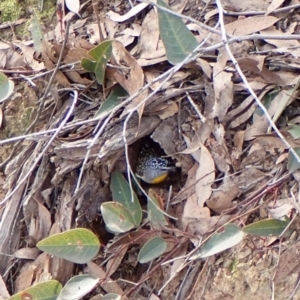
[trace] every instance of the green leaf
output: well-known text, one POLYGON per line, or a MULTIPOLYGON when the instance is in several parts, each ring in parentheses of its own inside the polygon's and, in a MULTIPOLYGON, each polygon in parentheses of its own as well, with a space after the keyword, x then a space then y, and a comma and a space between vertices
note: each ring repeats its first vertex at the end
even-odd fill
MULTIPOLYGON (((279 93, 280 91, 279 87, 274 89, 264 95, 261 101, 267 110, 270 107, 272 102, 279 93)), ((264 113, 260 107, 258 106, 254 111, 253 115, 253 119, 255 122, 255 117, 258 116, 260 117, 264 115, 264 113)))
POLYGON ((52 235, 45 239, 44 239, 37 244, 37 247, 41 250, 47 253, 58 257, 63 258, 74 263, 83 264, 88 262, 96 256, 100 248, 100 243, 96 235, 89 230, 82 228, 78 228, 72 230, 66 231, 62 233, 52 235))
POLYGON ((215 254, 223 251, 236 245, 243 239, 244 235, 243 231, 237 226, 234 224, 227 224, 224 228, 224 232, 214 234, 207 242, 203 244, 197 253, 190 258, 192 260, 200 258, 208 257, 215 254))
POLYGON ((36 14, 34 10, 33 12, 33 16, 31 22, 31 29, 30 29, 34 45, 34 50, 41 52, 42 52, 43 45, 44 35, 42 31, 36 14))
POLYGON ((123 205, 128 209, 132 216, 134 221, 135 226, 139 226, 141 222, 142 218, 142 210, 138 199, 136 195, 133 190, 132 191, 128 183, 125 179, 122 174, 119 170, 115 170, 112 174, 111 179, 111 189, 114 202, 115 201, 122 204, 123 205))
POLYGON ((101 205, 101 211, 105 224, 109 231, 113 232, 114 233, 123 233, 128 231, 132 229, 136 226, 132 215, 130 210, 122 204, 117 202, 106 202, 101 205))
POLYGON ((106 40, 108 41, 104 41, 96 47, 90 50, 88 53, 91 57, 95 59, 96 63, 95 69, 94 70, 97 80, 98 83, 102 85, 104 81, 105 76, 105 72, 107 63, 110 58, 112 51, 112 40, 106 40))
POLYGON ((156 198, 157 196, 150 188, 148 197, 152 198, 150 199, 148 199, 147 208, 148 214, 148 218, 151 223, 157 223, 163 226, 169 225, 162 211, 157 208, 157 207, 161 207, 160 206, 158 199, 156 198), (156 207, 155 205, 156 203, 156 207))
POLYGON ((167 247, 167 242, 166 244, 165 240, 160 237, 154 237, 146 243, 145 244, 140 251, 138 255, 138 261, 141 263, 146 263, 151 261, 159 257, 165 252, 167 247))
POLYGON ((300 126, 296 125, 289 125, 289 129, 287 131, 291 134, 294 139, 299 139, 300 137, 300 126))
POLYGON ((98 278, 96 279, 90 276, 91 275, 83 274, 85 275, 80 275, 72 277, 66 284, 62 290, 57 300, 77 300, 88 294, 88 293, 94 289, 97 284, 98 284, 99 280, 98 278))
POLYGON ((289 223, 289 220, 285 221, 273 219, 268 219, 266 220, 262 220, 251 224, 244 227, 242 230, 246 233, 258 236, 264 236, 262 237, 273 236, 280 236, 284 230, 285 230, 289 223))
MULTIPOLYGON (((288 159, 288 163, 287 167, 290 173, 291 172, 292 172, 299 169, 300 167, 300 165, 298 161, 294 155, 293 155, 291 151, 289 151, 288 159)), ((296 147, 294 148, 293 148, 297 155, 300 157, 300 147, 296 147)))
POLYGON ((119 84, 116 84, 112 89, 108 97, 105 101, 101 106, 99 110, 96 112, 95 116, 100 117, 101 117, 102 114, 107 113, 114 109, 115 107, 121 103, 122 99, 119 98, 125 97, 129 96, 128 95, 127 91, 122 88, 119 84))
POLYGON ((40 283, 39 283, 16 294, 7 299, 8 300, 19 300, 30 299, 49 300, 56 300, 62 289, 62 286, 58 281, 54 280, 50 280, 40 283))
POLYGON ((88 71, 91 72, 93 72, 94 74, 96 66, 96 62, 86 58, 84 58, 81 60, 81 64, 82 68, 83 68, 88 71))
POLYGON ((0 72, 0 103, 7 99, 13 92, 14 88, 14 82, 8 79, 6 75, 4 73, 0 72))
MULTIPOLYGON (((103 55, 109 54, 110 57, 112 50, 112 40, 105 40, 107 41, 103 41, 102 43, 95 47, 91 49, 88 53, 88 55, 92 57, 95 61, 97 61, 103 57, 103 55)), ((109 60, 109 57, 108 58, 109 60)))
MULTIPOLYGON (((186 26, 182 20, 182 19, 158 8, 159 27, 160 35, 164 45, 166 52, 167 58, 170 63, 174 65, 181 62, 197 47, 198 43, 196 39, 186 26)), ((171 9, 163 0, 157 0, 157 4, 165 8, 171 9)))

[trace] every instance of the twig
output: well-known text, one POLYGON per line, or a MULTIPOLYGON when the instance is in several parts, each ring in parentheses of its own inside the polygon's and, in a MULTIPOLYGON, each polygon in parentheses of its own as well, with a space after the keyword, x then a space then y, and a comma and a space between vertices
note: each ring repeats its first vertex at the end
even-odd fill
MULTIPOLYGON (((225 15, 238 16, 243 15, 241 16, 258 15, 265 15, 266 13, 266 11, 253 11, 235 12, 227 11, 223 10, 225 15)), ((271 14, 274 14, 286 11, 291 9, 295 9, 300 8, 300 4, 296 4, 288 6, 281 8, 279 8, 273 11, 271 14)))
MULTIPOLYGON (((204 24, 200 22, 195 19, 173 11, 170 9, 166 8, 151 1, 145 0, 139 0, 139 2, 142 2, 150 4, 158 8, 163 11, 170 13, 170 14, 181 18, 189 21, 196 24, 200 27, 212 33, 214 33, 220 35, 221 35, 221 32, 218 30, 214 28, 204 24)), ((232 35, 229 35, 229 37, 232 37, 232 35)))
POLYGON ((36 159, 35 163, 33 164, 25 175, 11 192, 0 202, 0 206, 6 203, 10 198, 19 188, 27 179, 31 174, 33 172, 37 165, 43 157, 46 152, 60 131, 66 123, 71 116, 77 102, 78 95, 77 91, 69 89, 63 89, 61 90, 68 91, 72 91, 74 94, 74 99, 69 111, 66 115, 66 116, 60 124, 56 131, 45 146, 40 154, 36 159))
POLYGON ((103 42, 104 41, 104 37, 100 24, 99 14, 97 6, 98 1, 97 3, 95 0, 92 0, 92 4, 95 14, 98 28, 99 34, 99 38, 100 42, 103 42))
POLYGON ((219 11, 219 18, 222 34, 222 38, 225 45, 225 48, 232 62, 241 78, 248 90, 264 113, 268 121, 276 133, 280 138, 287 148, 295 157, 300 164, 300 159, 296 152, 291 146, 278 129, 274 122, 273 121, 264 105, 262 103, 257 96, 251 87, 236 60, 233 55, 227 42, 226 30, 225 27, 223 17, 224 13, 223 12, 223 8, 221 3, 220 0, 216 0, 216 3, 218 7, 219 11))
MULTIPOLYGON (((58 72, 59 66, 62 60, 63 54, 66 44, 68 38, 68 34, 70 25, 70 23, 68 19, 66 28, 65 37, 57 64, 50 79, 42 98, 40 99, 40 103, 35 119, 31 124, 25 131, 25 134, 28 134, 30 131, 36 124, 44 107, 44 103, 47 96, 50 90, 52 84, 54 80, 56 73, 58 72)), ((17 149, 21 142, 17 142, 14 146, 9 156, 5 161, 0 164, 0 170, 2 170, 13 156, 15 153, 17 149)))
POLYGON ((74 195, 79 191, 81 182, 83 175, 84 170, 89 158, 91 151, 91 149, 98 139, 104 130, 109 121, 113 118, 114 115, 116 110, 114 109, 103 123, 101 127, 96 134, 91 142, 87 148, 88 150, 86 153, 82 166, 80 172, 77 182, 76 188, 74 192, 74 195))
POLYGON ((4 29, 10 27, 10 26, 14 26, 22 24, 26 22, 28 20, 24 18, 13 22, 5 22, 0 25, 0 29, 4 29))
POLYGON ((203 114, 202 114, 197 106, 193 100, 188 92, 186 92, 186 96, 192 106, 196 112, 200 119, 202 123, 205 123, 206 121, 206 119, 203 114))
MULTIPOLYGON (((209 35, 207 35, 207 37, 188 55, 183 61, 172 68, 168 71, 163 74, 167 77, 161 81, 159 86, 142 101, 135 107, 129 113, 124 122, 122 134, 123 139, 124 143, 125 152, 125 156, 127 168, 128 182, 130 186, 131 192, 132 202, 133 200, 133 189, 132 187, 131 176, 135 177, 134 176, 134 175, 130 165, 128 151, 128 145, 126 137, 127 124, 134 112, 136 111, 142 106, 150 99, 159 91, 160 91, 163 86, 178 70, 182 68, 182 66, 190 61, 191 61, 197 57, 197 53, 206 42, 206 41, 209 37, 209 35)), ((152 201, 153 205, 157 207, 156 203, 154 203, 151 198, 149 198, 151 202, 152 201)), ((217 28, 219 22, 216 25, 217 28)), ((151 84, 154 83, 154 79, 151 84)), ((145 196, 147 196, 146 193, 145 196)), ((143 90, 142 88, 141 91, 143 90)))

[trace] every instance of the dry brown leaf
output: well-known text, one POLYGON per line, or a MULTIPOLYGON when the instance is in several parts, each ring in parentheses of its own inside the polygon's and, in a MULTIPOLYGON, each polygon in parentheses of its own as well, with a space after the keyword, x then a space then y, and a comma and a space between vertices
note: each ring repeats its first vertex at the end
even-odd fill
POLYGON ((276 165, 288 160, 289 153, 287 152, 282 154, 277 158, 277 159, 275 163, 276 165))
POLYGON ((0 299, 6 299, 10 297, 10 295, 7 290, 6 285, 3 279, 2 275, 0 275, 0 299))
MULTIPOLYGON (((185 243, 181 245, 180 249, 178 249, 177 255, 178 259, 174 260, 174 261, 170 268, 165 276, 165 280, 172 278, 172 279, 169 286, 168 285, 168 290, 163 290, 169 294, 170 296, 170 291, 175 291, 181 282, 181 277, 179 276, 175 276, 174 278, 174 274, 178 274, 182 269, 183 264, 184 266, 186 253, 187 253, 188 243, 185 243)), ((163 295, 161 295, 163 300, 167 297, 163 297, 163 295)))
POLYGON ((33 47, 30 47, 26 45, 24 45, 22 41, 13 41, 13 44, 22 50, 23 58, 25 62, 32 70, 39 71, 45 68, 44 63, 42 62, 38 62, 38 61, 34 59, 34 55, 35 51, 33 47))
POLYGON ((38 201, 35 202, 38 204, 38 215, 39 219, 38 230, 35 235, 34 238, 38 241, 45 238, 49 236, 49 232, 52 224, 51 218, 51 214, 47 208, 42 204, 38 201))
POLYGON ((142 67, 150 66, 152 65, 159 64, 159 63, 167 60, 167 57, 165 55, 161 56, 161 52, 163 51, 156 51, 158 56, 158 58, 150 59, 142 59, 144 58, 137 59, 138 64, 142 67))
POLYGON ((261 56, 251 56, 251 57, 239 59, 238 63, 242 70, 247 70, 254 73, 255 74, 259 74, 262 78, 266 80, 267 83, 279 85, 284 86, 285 84, 278 74, 271 71, 265 66, 264 65, 264 61, 265 57, 261 56))
POLYGON ((37 248, 33 248, 25 247, 26 248, 21 248, 16 251, 15 251, 13 255, 17 258, 22 259, 35 260, 37 258, 41 251, 37 248))
POLYGON ((233 138, 234 147, 231 152, 231 160, 234 171, 235 172, 236 172, 240 169, 242 150, 244 139, 244 137, 245 131, 240 131, 236 132, 233 138))
POLYGON ((199 58, 195 61, 197 61, 197 65, 199 65, 205 75, 210 79, 212 75, 212 69, 210 65, 207 61, 200 58, 199 58))
POLYGON ((161 111, 158 114, 159 118, 163 120, 170 117, 174 115, 178 112, 178 106, 175 102, 171 101, 173 102, 169 102, 165 108, 161 111))
POLYGON ((146 16, 142 24, 141 33, 140 38, 137 45, 137 55, 141 58, 146 59, 153 58, 152 53, 158 49, 157 47, 158 45, 159 37, 158 18, 157 14, 153 8, 146 16))
POLYGON ((80 38, 75 41, 74 46, 75 48, 82 49, 88 51, 95 47, 96 46, 90 43, 87 40, 80 38))
POLYGON ((82 58, 87 57, 87 53, 88 51, 84 49, 78 48, 73 48, 75 49, 70 49, 65 56, 63 61, 67 64, 76 62, 80 62, 82 58))
POLYGON ((162 298, 160 298, 154 294, 152 292, 149 298, 149 300, 159 300, 162 298))
MULTIPOLYGON (((295 57, 295 58, 299 58, 300 54, 299 42, 296 40, 279 40, 281 39, 275 40, 270 40, 266 39, 265 41, 270 44, 275 46, 278 48, 276 49, 271 51, 275 51, 280 53, 285 52, 283 53, 288 53, 295 57)), ((270 26, 270 27, 260 31, 260 34, 265 35, 277 35, 281 36, 294 34, 295 28, 296 27, 298 23, 296 22, 291 24, 285 32, 282 32, 282 30, 276 28, 276 26, 270 26)))
POLYGON ((242 18, 235 21, 231 23, 225 25, 226 30, 227 34, 232 34, 237 36, 244 35, 248 35, 262 30, 267 28, 271 26, 276 22, 278 21, 278 18, 277 18, 273 16, 252 16, 254 17, 250 17, 242 19, 242 18))
POLYGON ((16 69, 17 68, 21 68, 26 67, 23 56, 21 55, 12 48, 11 48, 6 51, 6 56, 5 69, 7 69, 7 70, 12 68, 16 69))
MULTIPOLYGON (((241 18, 233 22, 229 23, 225 25, 226 33, 231 34, 236 36, 247 35, 263 30, 271 26, 279 20, 279 19, 273 16, 252 16, 254 17, 241 18)), ((205 38, 209 35, 208 44, 213 45, 222 41, 221 36, 216 34, 212 34, 206 30, 202 29, 202 34, 196 39, 200 41, 199 42, 205 38)))
POLYGON ((70 82, 81 84, 85 86, 89 85, 94 81, 89 80, 88 78, 82 77, 77 73, 79 72, 73 71, 69 71, 65 73, 67 78, 68 78, 72 81, 70 82))
POLYGON ((209 218, 210 216, 210 210, 206 207, 200 207, 198 204, 198 198, 197 194, 192 194, 192 195, 188 197, 184 207, 183 216, 182 214, 183 222, 183 227, 185 228, 187 224, 185 224, 184 220, 186 220, 186 218, 192 218, 196 219, 201 218, 209 218))
POLYGON ((199 165, 198 163, 195 163, 191 169, 187 172, 187 176, 188 176, 184 186, 183 187, 176 196, 175 195, 171 201, 172 204, 175 204, 180 202, 186 199, 195 193, 195 183, 196 175, 199 165))
POLYGON ((87 263, 88 269, 90 274, 96 278, 99 278, 100 286, 108 293, 116 293, 120 295, 123 295, 124 299, 124 300, 128 300, 128 299, 124 294, 124 292, 117 283, 117 282, 108 277, 106 272, 103 269, 93 262, 92 263, 91 261, 87 263))
POLYGON ((229 182, 227 186, 222 185, 221 188, 216 191, 214 191, 211 197, 211 198, 206 201, 207 206, 215 212, 215 213, 220 214, 225 210, 231 207, 232 207, 232 201, 238 196, 240 192, 238 188, 237 184, 230 183, 229 182))
MULTIPOLYGON (((108 77, 112 80, 117 82, 131 95, 136 93, 143 87, 144 83, 144 74, 142 69, 134 58, 125 48, 121 43, 117 41, 112 42, 113 47, 111 60, 115 65, 115 67, 108 67, 106 72, 108 77)), ((122 116, 126 115, 129 111, 136 107, 147 95, 147 91, 144 91, 129 104, 123 111, 122 116)), ((144 105, 143 105, 138 109, 140 118, 143 111, 144 105)))
POLYGON ((7 50, 0 50, 0 67, 1 69, 5 69, 6 63, 6 54, 7 50))
MULTIPOLYGON (((92 44, 100 43, 101 42, 100 37, 99 28, 97 23, 93 23, 86 26, 87 32, 87 33, 89 36, 89 42, 92 44)), ((101 30, 104 37, 105 39, 107 36, 104 25, 101 21, 100 26, 101 30)))
MULTIPOLYGON (((239 126, 248 120, 253 114, 257 106, 256 102, 253 101, 253 97, 250 95, 235 109, 234 109, 227 113, 225 117, 224 116, 223 124, 227 126, 229 128, 235 128, 239 126), (238 114, 243 113, 240 115, 238 114)), ((263 89, 258 98, 261 100, 265 94, 273 88, 273 86, 269 86, 269 87, 263 89)))
POLYGON ((281 6, 285 0, 272 0, 271 4, 268 6, 265 16, 266 14, 266 16, 270 14, 275 10, 281 6))
MULTIPOLYGON (((162 121, 161 123, 153 133, 151 136, 152 139, 159 144, 166 154, 170 156, 177 161, 180 165, 183 173, 187 173, 189 169, 194 165, 194 159, 189 155, 184 155, 177 152, 181 151, 184 145, 183 144, 179 145, 176 142, 178 141, 177 118, 177 116, 173 116, 162 121)), ((188 116, 188 112, 183 110, 182 110, 181 119, 183 123, 188 116)))
POLYGON ((131 24, 132 28, 127 28, 119 33, 115 39, 123 44, 125 47, 131 44, 135 39, 135 37, 136 37, 140 36, 141 28, 141 26, 137 24, 131 24))
MULTIPOLYGON (((144 72, 145 78, 146 83, 150 83, 151 82, 157 77, 160 75, 160 72, 154 69, 154 70, 149 71, 145 70, 144 72)), ((150 88, 152 91, 159 87, 160 86, 160 82, 156 82, 152 84, 150 88)))
POLYGON ((243 169, 248 166, 251 166, 255 164, 260 163, 260 165, 262 165, 267 155, 267 149, 263 148, 258 148, 260 149, 253 149, 249 150, 252 151, 242 160, 241 164, 241 168, 243 169))
MULTIPOLYGON (((55 78, 58 83, 65 87, 71 86, 66 76, 65 76, 59 69, 55 75, 55 78)), ((52 70, 56 67, 55 66, 49 59, 45 61, 44 62, 45 66, 47 70, 52 70)))
POLYGON ((179 153, 184 154, 191 154, 195 160, 199 163, 200 158, 201 154, 201 144, 200 139, 197 134, 197 132, 195 132, 195 135, 193 140, 191 142, 187 135, 182 134, 183 137, 187 145, 187 148, 179 153))
POLYGON ((212 192, 211 187, 215 179, 215 166, 214 161, 210 153, 207 148, 203 145, 202 144, 201 149, 200 164, 196 174, 196 193, 198 197, 198 204, 201 208, 205 204, 206 200, 210 198, 212 192))
MULTIPOLYGON (((269 126, 269 122, 263 114, 262 116, 254 115, 253 118, 254 120, 252 125, 246 130, 245 137, 245 141, 253 139, 256 136, 262 134, 266 132, 269 126)), ((268 110, 270 117, 273 117, 276 112, 281 105, 282 102, 287 103, 283 100, 287 97, 286 91, 285 90, 281 90, 279 94, 274 98, 268 110)))
POLYGON ((231 11, 262 11, 266 10, 271 0, 266 1, 256 0, 246 0, 242 1, 238 0, 222 0, 222 4, 224 7, 224 9, 231 11))
POLYGON ((233 101, 233 84, 231 78, 232 74, 224 71, 228 58, 227 51, 224 49, 219 52, 217 63, 214 66, 213 70, 213 74, 214 80, 213 80, 215 96, 215 101, 211 118, 218 117, 219 120, 222 121, 233 101))
MULTIPOLYGON (((187 218, 186 222, 187 226, 186 230, 188 233, 202 236, 203 235, 216 230, 229 221, 232 217, 233 216, 228 215, 224 215, 222 216, 214 216, 206 218, 201 218, 193 219, 187 218)), ((192 240, 192 241, 197 248, 199 245, 199 239, 195 239, 197 240, 192 240)))
POLYGON ((107 277, 109 277, 113 275, 120 265, 122 261, 122 260, 127 252, 130 244, 129 243, 121 246, 123 247, 120 249, 118 249, 118 253, 117 255, 112 257, 107 263, 106 268, 107 272, 106 270, 107 277))
POLYGON ((36 266, 32 264, 26 263, 28 264, 25 264, 19 272, 19 273, 15 281, 15 292, 19 292, 24 290, 24 289, 28 288, 32 285, 36 269, 36 266))
MULTIPOLYGON (((249 82, 250 86, 254 91, 258 91, 261 92, 261 91, 266 85, 267 84, 257 80, 254 80, 249 82)), ((240 84, 235 84, 235 92, 240 91, 248 91, 247 87, 243 84, 245 83, 238 83, 240 84)))
POLYGON ((286 216, 290 216, 292 212, 295 208, 295 206, 293 202, 294 200, 291 198, 286 198, 284 199, 276 199, 276 200, 275 204, 274 202, 268 204, 268 213, 270 214, 271 218, 277 219, 281 219, 286 216))
POLYGON ((162 89, 166 89, 166 94, 170 94, 172 93, 172 89, 170 88, 169 90, 168 88, 175 83, 181 82, 189 76, 192 75, 192 70, 187 70, 183 72, 181 71, 176 72, 172 78, 170 78, 167 82, 163 84, 162 89))
POLYGON ((229 157, 228 150, 226 144, 224 140, 219 142, 215 141, 212 138, 210 141, 209 147, 211 151, 211 154, 214 160, 216 167, 223 173, 227 174, 229 171, 231 164, 230 155, 229 157))
POLYGON ((6 42, 2 41, 0 41, 0 50, 8 50, 10 48, 10 44, 6 42))

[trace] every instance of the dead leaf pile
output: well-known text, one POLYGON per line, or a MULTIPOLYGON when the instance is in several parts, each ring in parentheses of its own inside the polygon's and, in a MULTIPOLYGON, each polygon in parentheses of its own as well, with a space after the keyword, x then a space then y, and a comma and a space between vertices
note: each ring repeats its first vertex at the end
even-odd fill
MULTIPOLYGON (((159 30, 159 7, 142 2, 131 7, 127 1, 114 1, 92 2, 57 0, 54 28, 41 33, 38 19, 34 15, 31 28, 32 41, 24 41, 18 36, 9 41, 0 40, 0 70, 20 85, 11 99, 3 104, 2 140, 9 140, 10 136, 21 135, 8 128, 14 114, 23 104, 15 104, 27 100, 26 114, 28 123, 22 123, 22 131, 25 135, 10 156, 2 157, 1 187, 6 193, 1 202, 0 241, 0 286, 7 286, 11 279, 14 283, 14 294, 48 278, 55 278, 63 284, 74 274, 74 264, 39 252, 35 246, 42 238, 79 226, 90 227, 106 246, 95 262, 88 263, 88 271, 103 280, 100 285, 105 291, 130 296, 132 286, 127 282, 134 281, 142 285, 147 278, 145 271, 137 262, 134 247, 141 247, 150 237, 161 236, 167 240, 167 252, 182 258, 158 269, 157 281, 149 283, 153 292, 151 299, 172 299, 179 290, 181 299, 187 299, 190 293, 194 293, 190 299, 218 299, 211 296, 227 262, 222 258, 216 263, 221 269, 204 294, 199 295, 199 287, 207 285, 204 276, 180 288, 184 269, 194 248, 217 231, 221 232, 228 222, 243 226, 251 221, 269 217, 280 219, 300 210, 293 199, 298 197, 299 176, 286 176, 289 149, 271 129, 269 122, 242 80, 223 45, 211 50, 216 45, 222 42, 217 6, 209 1, 184 1, 170 6, 174 12, 199 19, 184 21, 199 43, 203 43, 197 58, 183 66, 167 78, 171 65, 159 30), (109 185, 111 172, 118 167, 127 174, 124 146, 126 139, 129 159, 133 167, 136 161, 138 145, 145 137, 158 144, 165 154, 174 160, 181 173, 168 196, 166 185, 148 191, 175 220, 151 227, 147 225, 129 233, 113 237, 106 232, 104 222, 99 212, 101 203, 112 199, 109 185), (95 74, 81 67, 82 58, 90 59, 90 50, 104 40, 112 40, 112 54, 105 69, 105 79, 102 86, 97 83, 95 74), (74 89, 80 93, 70 116, 51 144, 46 144, 65 119, 74 102, 74 89), (133 275, 121 270, 124 262, 142 276, 133 275), (59 61, 61 67, 55 71, 54 81, 46 92, 47 85, 59 61), (46 151, 41 160, 36 160, 47 145, 46 151), (71 22, 66 40, 66 21, 71 22), (121 284, 114 278, 128 280, 121 284), (13 267, 17 272, 13 274, 8 272, 13 267)), ((253 1, 223 0, 224 24, 228 38, 236 39, 230 48, 251 87, 263 104, 283 135, 293 148, 299 147, 299 107, 297 99, 299 92, 299 40, 285 38, 299 33, 299 12, 295 6, 299 2, 292 0, 284 11, 286 1, 253 1)), ((297 243, 284 253, 276 278, 276 291, 280 289, 280 283, 299 263, 291 258, 297 251, 297 243)), ((248 248, 247 240, 235 248, 240 254, 248 248)), ((140 295, 144 300, 149 289, 141 288, 140 295)), ((254 288, 256 295, 264 294, 261 287, 254 288)), ((259 248, 265 245, 257 239, 252 238, 259 248)), ((256 263, 255 259, 247 261, 249 269, 256 263)), ((266 246, 279 241, 275 239, 266 241, 266 246)), ((244 263, 252 252, 239 259, 244 263)), ((0 296, 7 298, 8 290, 3 292, 0 296)), ((231 281, 232 294, 237 293, 231 281)), ((209 260, 202 269, 205 273, 209 260)))

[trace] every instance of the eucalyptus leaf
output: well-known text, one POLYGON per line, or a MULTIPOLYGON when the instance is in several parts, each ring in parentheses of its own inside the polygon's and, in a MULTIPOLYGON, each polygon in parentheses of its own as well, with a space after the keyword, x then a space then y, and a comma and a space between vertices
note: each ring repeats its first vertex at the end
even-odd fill
POLYGON ((163 238, 159 237, 155 237, 151 239, 141 248, 141 249, 138 255, 138 261, 141 263, 146 263, 151 261, 159 257, 166 251, 167 245, 166 241, 163 238))
POLYGON ((284 221, 275 219, 268 219, 266 220, 261 220, 257 222, 248 225, 243 228, 243 231, 246 233, 258 236, 266 237, 269 236, 280 236, 284 230, 285 230, 289 223, 289 220, 284 221))
POLYGON ((58 281, 54 280, 51 280, 43 282, 37 284, 18 293, 8 298, 7 300, 21 300, 29 299, 50 300, 56 300, 62 289, 62 286, 58 281))
MULTIPOLYGON (((158 9, 159 27, 160 35, 166 50, 166 55, 169 62, 174 65, 181 62, 197 47, 198 43, 194 36, 186 26, 180 17, 171 14, 159 8, 158 9)), ((157 0, 157 4, 165 8, 172 9, 162 0, 157 0)))
POLYGON ((128 209, 132 216, 134 221, 135 226, 136 226, 140 225, 142 218, 142 210, 138 199, 134 191, 130 188, 129 184, 125 179, 121 172, 119 170, 115 170, 112 174, 111 179, 111 189, 113 197, 113 200, 123 205, 128 209))
POLYGON ((76 229, 70 230, 60 233, 52 235, 40 241, 37 245, 39 249, 51 255, 66 259, 66 260, 80 264, 86 263, 92 259, 96 256, 100 248, 100 243, 96 235, 89 230, 82 228, 78 228, 76 229))
POLYGON ((207 242, 202 245, 197 253, 190 258, 192 260, 211 256, 217 253, 221 252, 234 246, 238 244, 243 239, 244 235, 243 231, 237 226, 234 224, 227 224, 224 228, 224 232, 214 234, 207 242))
POLYGON ((128 231, 132 229, 136 226, 132 215, 130 210, 122 204, 117 202, 105 202, 107 203, 102 203, 101 208, 101 212, 106 226, 109 231, 115 233, 123 233, 128 231))

